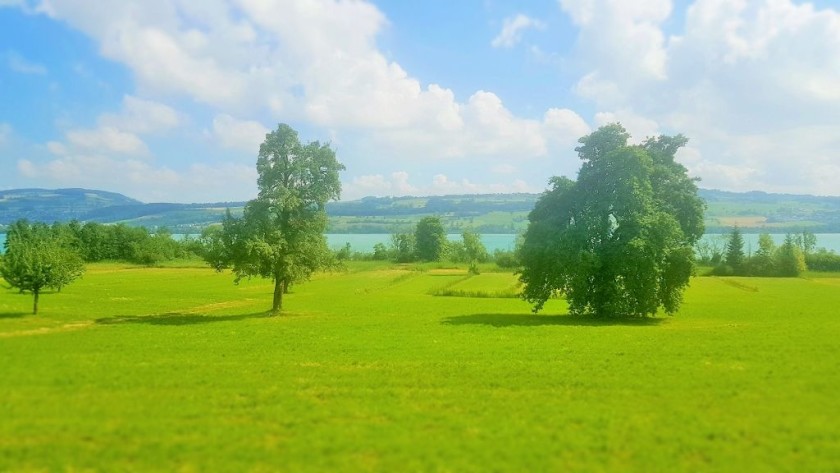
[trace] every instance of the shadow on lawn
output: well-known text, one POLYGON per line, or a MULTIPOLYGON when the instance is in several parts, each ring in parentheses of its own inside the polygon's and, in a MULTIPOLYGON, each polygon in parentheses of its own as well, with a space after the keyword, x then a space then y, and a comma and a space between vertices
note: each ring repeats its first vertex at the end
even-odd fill
POLYGON ((590 316, 575 316, 567 314, 559 315, 511 314, 472 314, 466 315, 449 317, 443 320, 441 324, 450 325, 487 325, 495 327, 526 326, 546 326, 550 325, 561 326, 654 326, 660 324, 667 319, 659 318, 594 318, 590 316))
POLYGON ((122 316, 118 316, 96 319, 95 323, 104 325, 133 324, 166 325, 181 326, 230 321, 236 321, 254 318, 263 318, 272 317, 271 312, 262 312, 246 314, 223 316, 218 316, 198 314, 187 314, 174 312, 164 314, 133 316, 135 315, 122 316))
POLYGON ((8 312, 4 313, 0 312, 0 319, 22 318, 28 315, 31 315, 31 312, 8 312))

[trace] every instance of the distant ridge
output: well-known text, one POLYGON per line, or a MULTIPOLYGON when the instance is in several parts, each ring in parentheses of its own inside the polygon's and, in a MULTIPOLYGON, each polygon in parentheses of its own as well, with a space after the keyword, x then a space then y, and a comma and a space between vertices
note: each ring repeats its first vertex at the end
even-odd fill
MULTIPOLYGON (((469 227, 483 233, 519 233, 527 227, 527 216, 540 194, 518 193, 429 196, 367 197, 352 201, 331 202, 326 205, 330 220, 328 231, 332 233, 389 233, 409 230, 423 215, 440 215, 449 232, 457 232, 469 227)), ((221 221, 227 209, 236 215, 240 214, 245 202, 191 203, 144 203, 118 193, 78 188, 74 189, 24 189, 0 190, 0 228, 22 218, 50 223, 57 221, 78 220, 82 222, 121 223, 153 229, 165 227, 176 233, 199 233, 202 229, 221 221)), ((698 193, 707 203, 706 223, 707 231, 713 233, 724 232, 736 225, 746 232, 786 232, 807 229, 816 233, 840 232, 840 197, 765 193, 758 191, 740 193, 716 190, 702 189, 698 193)))
POLYGON ((7 224, 23 218, 33 221, 44 221, 48 222, 81 219, 92 210, 116 206, 139 206, 141 202, 118 193, 77 188, 57 189, 46 189, 32 188, 24 189, 0 190, 0 224, 7 224))

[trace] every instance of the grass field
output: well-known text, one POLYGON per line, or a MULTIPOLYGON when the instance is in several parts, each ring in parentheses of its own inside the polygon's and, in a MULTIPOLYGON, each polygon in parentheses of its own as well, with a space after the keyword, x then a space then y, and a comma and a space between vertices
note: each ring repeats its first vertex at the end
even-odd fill
POLYGON ((286 316, 265 317, 271 298, 270 284, 256 280, 233 286, 231 276, 193 267, 148 269, 116 265, 92 265, 84 277, 58 294, 42 295, 40 315, 29 316, 31 297, 0 289, 0 471, 729 471, 840 471, 840 316, 840 275, 797 279, 695 278, 678 315, 626 322, 604 322, 567 316, 562 300, 550 300, 544 313, 533 315, 524 301, 504 296, 517 284, 513 275, 494 272, 468 278, 464 269, 355 264, 342 273, 326 274, 295 288, 286 299, 286 316), (475 297, 454 297, 456 289, 475 297))

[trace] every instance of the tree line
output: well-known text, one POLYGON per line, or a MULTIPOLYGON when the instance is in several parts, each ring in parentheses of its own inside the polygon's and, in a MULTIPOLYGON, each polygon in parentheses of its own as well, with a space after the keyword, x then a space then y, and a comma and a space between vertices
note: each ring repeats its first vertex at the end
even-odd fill
MULTIPOLYGON (((390 247, 380 242, 373 247, 372 259, 381 260, 390 260, 397 263, 422 262, 430 262, 447 260, 456 263, 467 263, 470 273, 479 274, 479 264, 488 262, 495 256, 500 256, 514 253, 510 252, 497 251, 493 256, 489 254, 478 233, 470 229, 464 230, 461 234, 461 241, 449 241, 446 235, 446 231, 439 217, 435 216, 429 216, 422 219, 417 223, 413 232, 396 233, 392 234, 390 247)), ((339 260, 350 256, 350 245, 339 251, 339 260)))
POLYGON ((152 234, 142 227, 131 227, 124 225, 105 225, 91 222, 82 224, 77 221, 49 224, 37 222, 31 223, 23 218, 11 224, 6 235, 3 254, 0 260, 0 276, 12 287, 33 294, 33 313, 37 315, 40 296, 45 289, 60 290, 83 275, 85 263, 105 261, 123 261, 137 264, 152 265, 166 261, 198 254, 202 251, 200 242, 193 240, 175 241, 167 231, 158 231, 152 234))
POLYGON ((806 231, 794 234, 788 233, 781 245, 777 246, 770 234, 766 233, 759 234, 756 252, 745 252, 743 236, 739 228, 735 226, 730 232, 724 248, 715 247, 708 242, 698 246, 698 259, 701 264, 713 266, 711 274, 719 276, 791 277, 796 277, 806 270, 821 271, 840 271, 840 255, 822 248, 816 250, 816 237, 813 233, 806 231))

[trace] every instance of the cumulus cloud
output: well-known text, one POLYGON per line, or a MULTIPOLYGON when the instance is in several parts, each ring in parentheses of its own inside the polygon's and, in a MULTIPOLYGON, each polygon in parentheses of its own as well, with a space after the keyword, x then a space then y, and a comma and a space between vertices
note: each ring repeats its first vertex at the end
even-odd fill
POLYGON ((96 129, 81 129, 68 131, 66 134, 67 143, 76 148, 104 153, 111 153, 135 155, 148 154, 148 149, 143 141, 136 135, 132 133, 122 131, 116 128, 108 126, 104 126, 96 129))
MULTIPOLYGON (((515 117, 493 92, 477 91, 464 101, 459 101, 452 90, 434 83, 423 84, 377 48, 376 39, 388 22, 383 13, 368 1, 292 0, 281 2, 258 0, 208 0, 199 7, 187 2, 150 1, 141 3, 109 2, 94 9, 78 7, 73 0, 49 0, 48 14, 69 24, 97 40, 104 57, 123 63, 132 71, 141 89, 156 95, 186 97, 219 110, 217 121, 224 117, 251 117, 266 114, 285 122, 305 122, 338 133, 362 133, 369 140, 399 149, 420 148, 423 156, 451 158, 503 153, 516 149, 522 159, 547 155, 546 128, 537 120, 515 117)), ((542 27, 542 23, 524 16, 510 19, 506 42, 521 34, 523 28, 542 27)), ((243 146, 252 140, 245 138, 235 145, 230 137, 218 139, 226 146, 243 146)), ((255 136, 256 125, 243 133, 255 136)))
POLYGON ((175 194, 172 190, 177 188, 177 202, 207 202, 207 188, 213 188, 217 200, 224 201, 244 200, 255 194, 256 172, 252 166, 229 164, 196 164, 182 170, 176 170, 166 166, 157 166, 145 160, 113 158, 94 154, 71 154, 41 163, 26 159, 17 161, 17 170, 24 177, 53 187, 65 187, 69 184, 76 186, 111 189, 146 202, 172 201, 175 194))
POLYGON ((560 0, 560 5, 579 28, 578 55, 585 72, 574 88, 579 95, 592 101, 601 111, 594 116, 597 124, 620 120, 637 139, 656 133, 683 133, 691 139, 689 171, 703 178, 702 186, 741 190, 759 189, 791 192, 838 193, 836 185, 826 184, 828 180, 838 181, 835 151, 840 129, 840 11, 787 0, 767 0, 723 2, 718 0, 696 0, 686 9, 683 23, 666 36, 664 23, 670 18, 671 4, 666 0, 619 2, 612 0, 560 0))
POLYGON ((240 120, 226 114, 219 114, 213 120, 213 134, 222 146, 235 149, 253 154, 256 154, 270 130, 259 122, 247 120, 240 120))
POLYGON ((503 22, 502 31, 492 40, 491 45, 497 48, 511 48, 520 42, 524 31, 530 28, 541 29, 545 29, 545 23, 539 20, 534 19, 522 13, 506 18, 503 22))
POLYGON ((183 123, 183 118, 179 112, 165 104, 132 96, 127 94, 123 99, 123 110, 117 114, 103 114, 98 121, 100 125, 119 129, 127 132, 143 134, 165 131, 178 127, 183 123))

